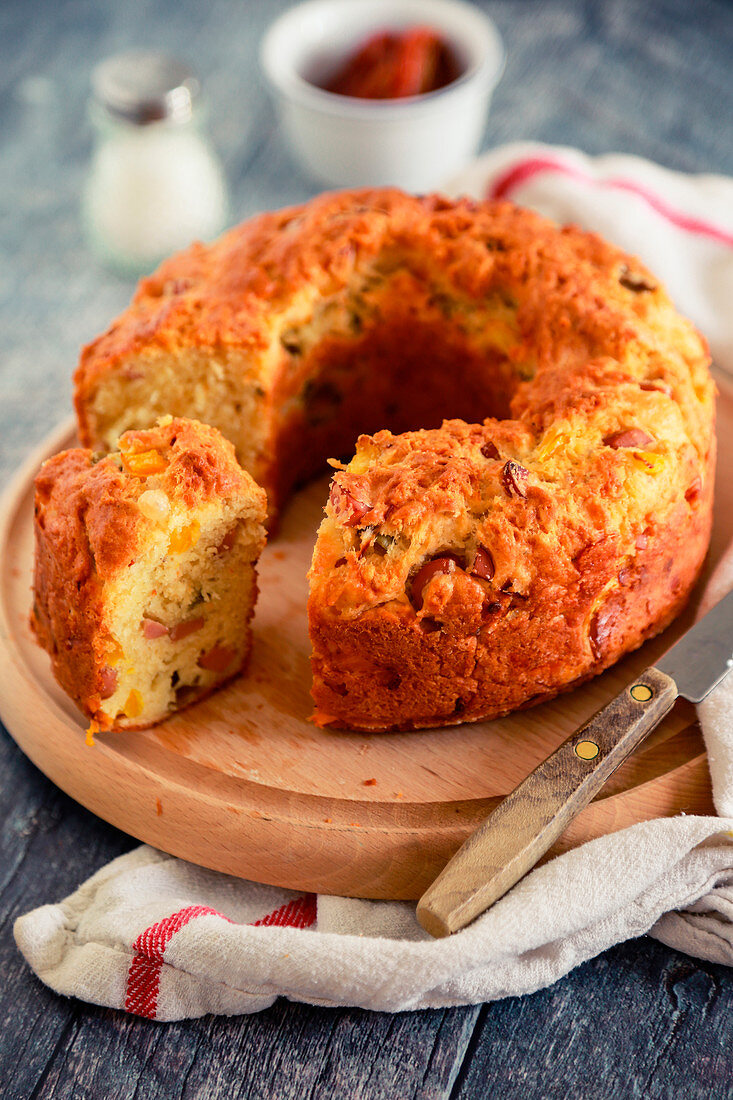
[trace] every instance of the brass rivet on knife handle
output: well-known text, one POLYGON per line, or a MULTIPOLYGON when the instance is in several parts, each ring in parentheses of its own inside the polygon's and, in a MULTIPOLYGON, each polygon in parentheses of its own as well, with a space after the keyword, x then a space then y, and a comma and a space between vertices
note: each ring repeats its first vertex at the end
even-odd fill
POLYGON ((600 748, 597 743, 591 740, 583 740, 576 743, 574 750, 576 754, 580 759, 588 761, 594 759, 600 753, 600 748))
POLYGON ((446 936, 464 927, 499 899, 527 873, 559 837, 573 818, 595 797, 612 773, 670 710, 678 694, 675 681, 652 666, 565 741, 501 802, 477 831, 470 836, 418 902, 417 917, 423 928, 435 937, 446 936))

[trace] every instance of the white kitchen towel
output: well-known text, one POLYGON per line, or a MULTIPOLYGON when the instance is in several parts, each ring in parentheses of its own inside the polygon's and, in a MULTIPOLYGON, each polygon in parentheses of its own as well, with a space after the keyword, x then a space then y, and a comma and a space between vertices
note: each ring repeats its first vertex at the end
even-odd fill
MULTIPOLYGON (((56 991, 160 1020, 258 1011, 280 996, 321 1005, 353 1005, 389 1011, 472 1003, 536 991, 613 944, 646 933, 693 955, 733 965, 733 676, 699 709, 713 774, 715 805, 721 817, 680 817, 647 822, 591 842, 536 869, 470 927, 447 940, 432 941, 416 923, 413 905, 298 894, 213 873, 143 846, 112 862, 61 903, 46 905, 18 919, 14 928, 18 946, 39 977, 56 991)), ((577 151, 522 143, 490 152, 450 185, 452 193, 511 198, 562 221, 572 221, 599 232, 640 257, 665 280, 678 306, 706 333, 718 366, 733 375, 733 180, 685 176, 629 156, 587 157, 577 151)), ((713 602, 733 586, 733 549, 723 556, 703 601, 713 602)))

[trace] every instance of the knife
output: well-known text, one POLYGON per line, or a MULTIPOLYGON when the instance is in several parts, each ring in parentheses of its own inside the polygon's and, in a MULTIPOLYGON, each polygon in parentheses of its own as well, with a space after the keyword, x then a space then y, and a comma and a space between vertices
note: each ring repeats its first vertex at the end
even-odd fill
POLYGON ((723 680, 733 664, 733 590, 673 646, 570 737, 501 802, 456 853, 417 904, 417 919, 425 930, 435 937, 447 936, 467 925, 513 887, 554 843, 575 816, 594 798, 618 766, 634 751, 672 708, 678 696, 699 704, 723 680))

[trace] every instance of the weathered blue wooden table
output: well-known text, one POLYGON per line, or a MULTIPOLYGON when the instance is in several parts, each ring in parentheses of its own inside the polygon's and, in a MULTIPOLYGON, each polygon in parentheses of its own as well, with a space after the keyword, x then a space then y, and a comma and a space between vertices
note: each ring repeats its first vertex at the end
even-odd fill
MULTIPOLYGON (((82 810, 47 782, 0 729, 0 1096, 5 1098, 78 1097, 373 1098, 624 1098, 733 1097, 733 974, 722 967, 697 962, 645 939, 614 948, 535 996, 478 1007, 387 1016, 355 1010, 324 1010, 282 1002, 257 1016, 161 1025, 55 997, 32 976, 14 947, 10 928, 17 913, 68 894, 82 879, 135 843, 82 810)), ((265 25, 286 5, 276 0, 125 0, 3 0, 0 10, 0 464, 4 477, 70 409, 70 376, 80 346, 126 304, 132 287, 97 269, 80 236, 78 203, 90 146, 85 110, 89 70, 99 58, 132 46, 156 46, 192 60, 206 80, 214 139, 224 158, 233 193, 233 219, 308 197, 315 189, 287 157, 257 70, 256 45, 265 25)), ((721 0, 548 0, 483 0, 504 35, 509 61, 485 135, 485 146, 523 137, 579 146, 590 152, 635 152, 681 170, 733 173, 733 8, 721 0)))

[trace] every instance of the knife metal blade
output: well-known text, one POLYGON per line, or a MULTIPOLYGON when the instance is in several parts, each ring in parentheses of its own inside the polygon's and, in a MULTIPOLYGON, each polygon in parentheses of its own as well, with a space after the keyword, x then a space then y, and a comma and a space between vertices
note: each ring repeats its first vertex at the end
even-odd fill
POLYGON ((495 808, 484 823, 470 836, 418 902, 417 919, 432 936, 444 936, 459 930, 487 909, 521 879, 549 849, 571 821, 595 797, 616 768, 641 744, 681 695, 693 702, 700 702, 719 684, 733 665, 733 592, 729 593, 651 667, 647 669, 562 744, 495 808))
POLYGON ((656 662, 655 666, 675 681, 679 695, 694 703, 700 703, 720 683, 733 665, 733 589, 703 617, 698 623, 689 630, 656 662))

